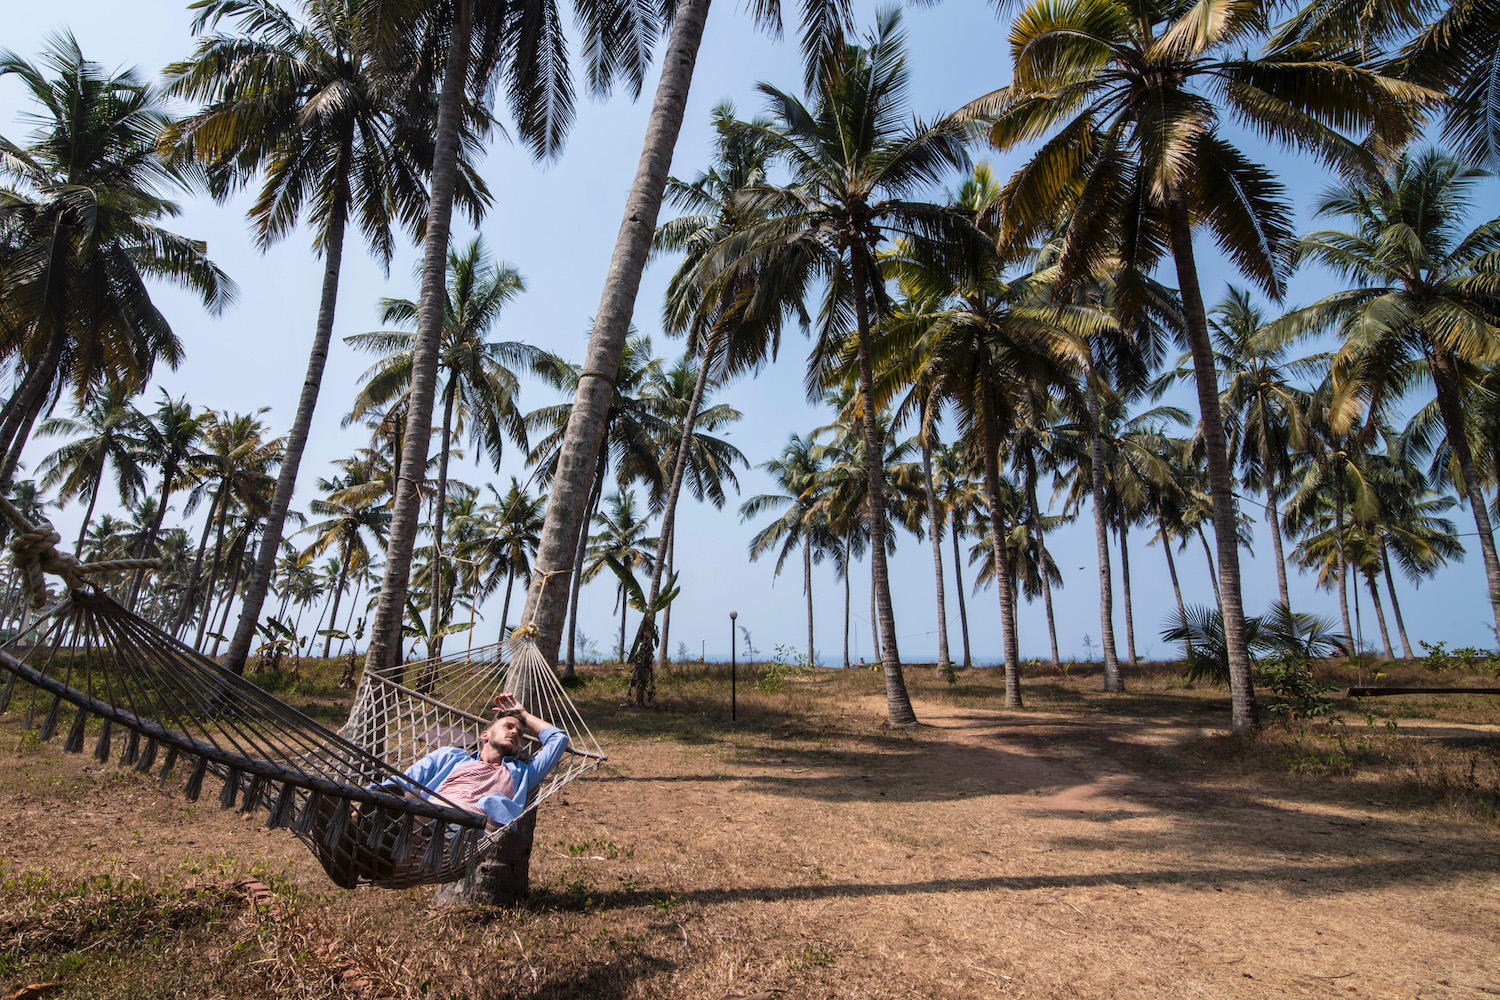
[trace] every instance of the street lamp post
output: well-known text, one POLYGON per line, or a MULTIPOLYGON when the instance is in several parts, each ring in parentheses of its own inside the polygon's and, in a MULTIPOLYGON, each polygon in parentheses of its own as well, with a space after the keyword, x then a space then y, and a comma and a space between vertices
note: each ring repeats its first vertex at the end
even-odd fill
POLYGON ((737 721, 737 673, 735 639, 735 624, 738 612, 731 610, 729 614, 731 623, 731 722, 737 721))

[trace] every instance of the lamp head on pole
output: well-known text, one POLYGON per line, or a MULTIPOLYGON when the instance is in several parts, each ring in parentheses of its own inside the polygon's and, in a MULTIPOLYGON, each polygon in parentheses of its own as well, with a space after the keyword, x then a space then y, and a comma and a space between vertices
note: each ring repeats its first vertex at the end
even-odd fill
POLYGON ((729 613, 729 617, 730 617, 732 621, 736 620, 738 616, 736 611, 731 610, 729 613))

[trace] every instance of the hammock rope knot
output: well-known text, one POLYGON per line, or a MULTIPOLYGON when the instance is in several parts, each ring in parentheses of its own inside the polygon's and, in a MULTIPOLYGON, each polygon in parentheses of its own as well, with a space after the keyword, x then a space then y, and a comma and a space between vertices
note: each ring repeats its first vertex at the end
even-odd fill
POLYGON ((87 574, 139 569, 160 569, 161 561, 156 559, 125 559, 82 562, 73 555, 57 549, 61 537, 50 522, 45 519, 36 524, 31 523, 7 498, 0 496, 0 509, 16 531, 9 543, 12 563, 20 577, 23 596, 31 608, 38 611, 45 606, 47 595, 45 575, 50 574, 61 578, 70 592, 83 591, 87 582, 82 577, 87 574))

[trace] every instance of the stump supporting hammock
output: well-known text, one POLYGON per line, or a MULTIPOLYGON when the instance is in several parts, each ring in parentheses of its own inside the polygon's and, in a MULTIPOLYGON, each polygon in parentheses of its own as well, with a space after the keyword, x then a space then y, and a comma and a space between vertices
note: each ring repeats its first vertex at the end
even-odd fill
POLYGON ((24 701, 25 725, 45 741, 65 731, 64 749, 80 753, 89 739, 99 761, 113 756, 140 772, 158 768, 163 786, 177 774, 190 801, 198 798, 210 776, 219 786, 219 807, 268 810, 267 827, 289 829, 309 847, 332 879, 347 888, 362 883, 397 888, 470 878, 476 864, 508 834, 510 827, 487 833, 485 816, 459 808, 429 788, 417 788, 432 801, 404 795, 396 783, 411 764, 437 746, 476 746, 494 695, 506 689, 569 734, 573 747, 526 804, 527 812, 606 759, 550 667, 524 629, 507 644, 508 660, 499 646, 363 674, 348 722, 336 733, 141 619, 80 577, 90 566, 64 566, 68 594, 36 621, 36 644, 23 650, 18 637, 0 648, 0 712, 24 701))

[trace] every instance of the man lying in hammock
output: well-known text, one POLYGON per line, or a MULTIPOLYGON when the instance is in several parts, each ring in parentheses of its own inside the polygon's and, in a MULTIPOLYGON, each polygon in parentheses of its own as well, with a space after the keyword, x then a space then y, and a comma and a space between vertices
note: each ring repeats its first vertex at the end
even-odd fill
POLYGON ((494 831, 514 821, 525 809, 529 796, 557 764, 570 744, 566 733, 528 712, 510 692, 495 697, 494 709, 500 714, 481 734, 478 754, 456 746, 442 747, 423 757, 405 772, 407 795, 420 797, 410 783, 421 784, 461 808, 487 816, 487 830, 494 831), (523 754, 523 735, 530 730, 542 744, 533 754, 523 754))

